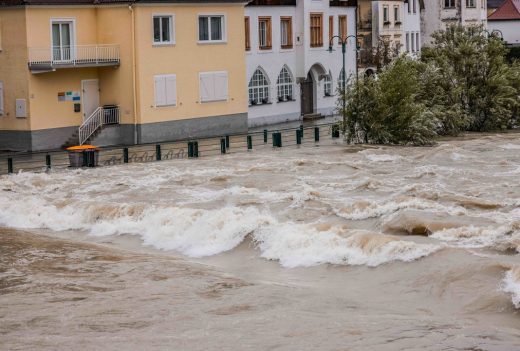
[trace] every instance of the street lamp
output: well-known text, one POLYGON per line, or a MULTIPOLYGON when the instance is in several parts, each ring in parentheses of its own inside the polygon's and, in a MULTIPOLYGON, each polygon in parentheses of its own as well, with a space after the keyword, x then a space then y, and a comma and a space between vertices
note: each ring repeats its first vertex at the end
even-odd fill
MULTIPOLYGON (((345 111, 346 107, 346 100, 345 96, 346 86, 346 72, 345 65, 346 47, 349 39, 353 37, 356 41, 356 58, 355 62, 356 68, 356 88, 358 85, 358 81, 359 77, 358 70, 358 36, 354 35, 350 35, 344 38, 338 35, 336 35, 330 38, 328 51, 332 54, 333 48, 333 41, 337 38, 339 44, 341 44, 342 50, 342 70, 343 74, 342 91, 343 97, 342 95, 343 118, 343 128, 344 134, 346 129, 346 115, 345 111)), ((357 116, 357 110, 356 112, 356 118, 357 116)))

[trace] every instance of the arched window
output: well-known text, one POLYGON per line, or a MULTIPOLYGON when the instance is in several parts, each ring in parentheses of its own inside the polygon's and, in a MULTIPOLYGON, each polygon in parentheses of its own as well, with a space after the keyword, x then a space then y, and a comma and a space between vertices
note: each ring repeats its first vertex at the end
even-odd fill
POLYGON ((329 70, 329 74, 326 75, 324 79, 324 96, 332 96, 332 76, 329 70))
POLYGON ((254 73, 249 83, 249 101, 250 105, 254 105, 265 104, 269 102, 269 82, 265 73, 261 68, 257 68, 254 73))
POLYGON ((277 93, 278 101, 289 101, 293 99, 293 81, 292 76, 288 69, 285 65, 281 71, 278 77, 277 82, 277 93))
POLYGON ((345 72, 342 68, 341 70, 338 81, 338 88, 341 92, 343 90, 345 81, 345 72))

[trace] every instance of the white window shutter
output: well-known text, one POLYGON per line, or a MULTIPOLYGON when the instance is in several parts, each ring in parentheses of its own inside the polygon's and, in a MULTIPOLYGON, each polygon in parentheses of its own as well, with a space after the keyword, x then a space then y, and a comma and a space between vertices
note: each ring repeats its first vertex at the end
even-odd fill
POLYGON ((200 73, 200 83, 199 81, 200 89, 200 98, 201 102, 211 101, 214 100, 214 83, 213 74, 211 73, 200 73))
POLYGON ((215 72, 214 75, 214 89, 215 93, 214 98, 216 100, 227 100, 228 98, 228 73, 226 72, 215 72))
POLYGON ((4 114, 4 95, 3 82, 0 81, 0 116, 4 114))
POLYGON ((154 77, 155 87, 155 105, 158 106, 162 106, 166 105, 166 93, 165 78, 162 76, 156 76, 154 77))
POLYGON ((166 104, 169 105, 176 105, 177 103, 176 79, 176 75, 170 75, 165 77, 166 97, 166 104))

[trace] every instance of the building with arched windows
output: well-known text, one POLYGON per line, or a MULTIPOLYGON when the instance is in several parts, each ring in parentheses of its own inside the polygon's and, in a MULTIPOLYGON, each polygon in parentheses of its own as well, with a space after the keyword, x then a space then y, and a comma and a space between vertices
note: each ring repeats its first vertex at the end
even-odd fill
POLYGON ((247 81, 245 86, 248 91, 248 122, 250 126, 256 126, 298 120, 303 118, 335 114, 337 90, 343 76, 348 79, 356 74, 356 41, 354 37, 347 38, 346 74, 341 74, 343 64, 341 49, 337 37, 333 39, 332 52, 329 52, 329 43, 334 36, 345 38, 356 35, 356 0, 253 0, 245 9, 245 42, 247 73, 247 81))

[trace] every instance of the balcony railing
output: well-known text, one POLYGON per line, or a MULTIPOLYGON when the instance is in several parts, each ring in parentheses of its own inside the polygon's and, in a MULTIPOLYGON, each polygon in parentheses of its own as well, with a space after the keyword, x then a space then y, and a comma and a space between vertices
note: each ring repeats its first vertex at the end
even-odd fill
POLYGON ((76 46, 47 47, 43 48, 29 48, 29 59, 28 66, 33 72, 54 70, 58 68, 85 67, 119 65, 120 61, 119 45, 78 45, 76 46))

